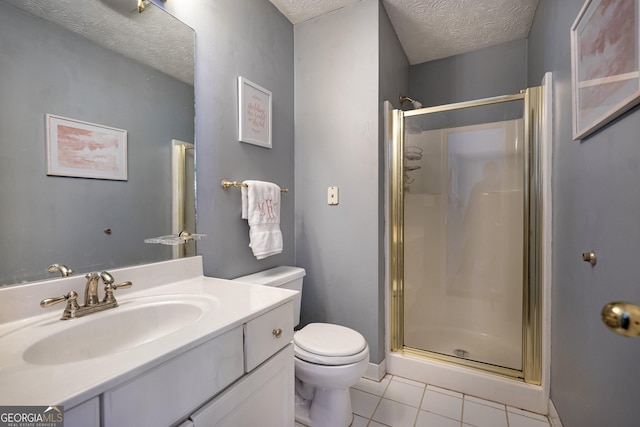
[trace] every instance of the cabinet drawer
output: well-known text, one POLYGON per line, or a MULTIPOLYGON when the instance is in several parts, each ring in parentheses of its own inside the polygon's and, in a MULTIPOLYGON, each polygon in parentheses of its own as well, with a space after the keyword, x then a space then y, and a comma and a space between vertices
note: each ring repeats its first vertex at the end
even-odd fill
POLYGON ((261 316, 246 323, 244 331, 245 361, 245 372, 249 372, 266 360, 290 342, 293 336, 293 302, 290 301, 266 313, 261 316))
POLYGON ((270 427, 294 427, 294 359, 293 344, 288 344, 285 348, 259 367, 235 383, 223 393, 202 407, 190 417, 195 427, 245 427, 249 426, 270 427))
POLYGON ((187 416, 196 408, 225 388, 243 375, 242 350, 242 326, 238 327, 219 336, 103 394, 104 427, 118 427, 163 426, 172 425, 187 416))

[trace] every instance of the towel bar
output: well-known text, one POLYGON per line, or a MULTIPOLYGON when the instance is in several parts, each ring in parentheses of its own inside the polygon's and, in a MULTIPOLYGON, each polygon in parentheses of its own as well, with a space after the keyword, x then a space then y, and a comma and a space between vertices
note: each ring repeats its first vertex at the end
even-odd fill
MULTIPOLYGON (((223 179, 221 183, 221 185, 223 189, 227 189, 231 187, 248 187, 248 185, 241 182, 235 181, 231 181, 224 179, 223 179)), ((286 188, 281 188, 281 192, 286 193, 288 193, 289 190, 286 188)))

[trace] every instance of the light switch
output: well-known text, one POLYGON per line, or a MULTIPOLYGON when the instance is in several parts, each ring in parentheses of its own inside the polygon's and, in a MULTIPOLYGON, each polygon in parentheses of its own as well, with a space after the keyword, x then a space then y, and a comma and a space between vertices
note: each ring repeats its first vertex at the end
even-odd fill
POLYGON ((337 205, 339 202, 338 191, 338 187, 336 186, 329 186, 328 189, 327 197, 327 201, 329 205, 337 205))

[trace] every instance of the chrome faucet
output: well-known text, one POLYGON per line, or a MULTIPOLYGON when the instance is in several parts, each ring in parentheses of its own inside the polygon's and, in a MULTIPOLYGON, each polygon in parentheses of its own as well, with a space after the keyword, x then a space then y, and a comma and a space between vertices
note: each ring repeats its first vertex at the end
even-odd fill
POLYGON ((85 306, 94 306, 99 304, 98 289, 98 283, 100 279, 100 273, 92 272, 85 275, 87 282, 85 288, 84 302, 85 306))
POLYGON ((49 266, 47 270, 51 273, 60 272, 61 276, 63 277, 67 277, 71 276, 74 272, 73 270, 69 268, 65 265, 64 264, 54 263, 49 266))
POLYGON ((72 291, 65 295, 59 297, 49 298, 41 301, 40 305, 44 308, 63 301, 67 301, 67 305, 61 318, 63 320, 79 317, 119 306, 113 294, 116 289, 123 288, 128 288, 132 286, 132 282, 128 281, 115 285, 113 275, 103 270, 101 273, 93 272, 86 274, 87 283, 85 287, 84 306, 79 306, 77 302, 78 293, 72 291), (98 291, 98 284, 102 280, 105 285, 105 295, 102 301, 99 300, 98 291))

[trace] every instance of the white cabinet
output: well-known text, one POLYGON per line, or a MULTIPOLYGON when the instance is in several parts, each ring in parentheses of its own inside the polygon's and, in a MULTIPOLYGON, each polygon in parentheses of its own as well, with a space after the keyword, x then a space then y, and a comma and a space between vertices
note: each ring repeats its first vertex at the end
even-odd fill
POLYGON ((293 302, 288 302, 244 324, 244 354, 246 375, 191 416, 194 427, 294 427, 294 354, 292 341, 293 331, 293 302))
MULTIPOLYGON (((288 302, 275 308, 120 385, 102 394, 102 427, 172 426, 182 422, 185 427, 294 427, 294 357, 292 341, 293 331, 293 302, 288 302)), ((68 424, 86 427, 93 424, 68 424)))
MULTIPOLYGON (((294 357, 290 353, 293 324, 293 302, 298 292, 277 287, 256 285, 204 276, 201 256, 115 269, 109 273, 120 279, 133 282, 136 290, 119 295, 120 308, 67 322, 60 322, 58 309, 43 314, 38 303, 44 296, 83 291, 85 279, 79 276, 34 283, 27 286, 0 289, 0 300, 20 302, 0 311, 1 350, 2 368, 0 372, 0 399, 3 405, 18 406, 27 401, 44 402, 65 408, 64 419, 66 427, 177 427, 192 427, 191 415, 232 390, 242 404, 236 406, 238 411, 261 407, 268 401, 276 413, 266 412, 255 425, 269 424, 271 417, 282 426, 290 425, 293 419, 291 411, 294 357), (22 355, 30 348, 57 333, 72 334, 76 327, 92 329, 101 346, 96 358, 72 343, 65 348, 73 363, 31 364, 22 355), (125 340, 114 340, 100 331, 127 319, 131 327, 117 329, 125 340), (176 316, 169 315, 158 324, 157 319, 169 305, 176 316)), ((224 418, 234 417, 234 410, 225 412, 224 418)))
POLYGON ((246 323, 244 327, 245 341, 245 372, 249 372, 256 368, 257 366, 270 357, 287 344, 292 341, 293 335, 293 302, 289 302, 266 313, 261 316, 246 323))
POLYGON ((214 399, 191 416, 194 427, 252 427, 256 426, 265 427, 294 427, 294 361, 293 345, 289 343, 286 347, 258 368, 235 383, 220 396, 214 399))
POLYGON ((100 412, 99 397, 94 397, 88 401, 76 406, 73 408, 64 411, 64 425, 67 427, 100 427, 100 412))
POLYGON ((244 372, 243 359, 243 328, 239 326, 107 392, 103 396, 103 411, 104 427, 114 427, 167 426, 172 425, 184 419, 194 410, 242 376, 244 372))

